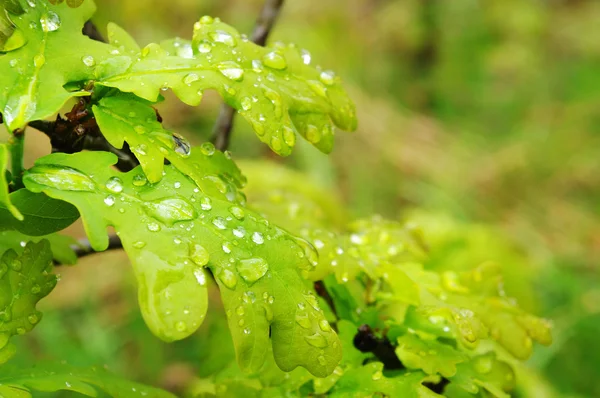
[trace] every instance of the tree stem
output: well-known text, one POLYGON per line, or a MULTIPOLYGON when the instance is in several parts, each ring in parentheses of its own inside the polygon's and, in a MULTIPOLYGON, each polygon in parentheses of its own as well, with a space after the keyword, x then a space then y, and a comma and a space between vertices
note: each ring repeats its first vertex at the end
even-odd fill
POLYGON ((22 181, 22 177, 24 170, 23 158, 24 154, 24 137, 25 139, 24 129, 16 129, 13 133, 9 141, 9 144, 11 156, 11 168, 14 187, 15 189, 19 189, 24 187, 22 181))
MULTIPOLYGON (((266 43, 267 39, 275 24, 280 13, 284 0, 266 0, 256 22, 251 38, 251 41, 263 47, 266 43)), ((213 142, 218 150, 225 151, 229 146, 230 138, 235 116, 235 109, 225 103, 222 106, 213 131, 213 142)))

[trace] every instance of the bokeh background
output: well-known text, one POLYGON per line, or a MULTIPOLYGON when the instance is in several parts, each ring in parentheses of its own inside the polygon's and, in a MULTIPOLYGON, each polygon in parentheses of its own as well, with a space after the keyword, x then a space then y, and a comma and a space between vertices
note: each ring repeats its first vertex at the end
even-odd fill
MULTIPOLYGON (((481 260, 502 263, 515 294, 525 308, 553 320, 555 341, 550 348, 538 347, 523 373, 522 383, 533 386, 527 397, 600 397, 600 86, 600 2, 596 0, 288 0, 270 40, 292 42, 311 51, 313 62, 341 75, 358 109, 360 127, 354 134, 338 133, 334 152, 328 157, 301 143, 291 158, 277 159, 254 136, 246 122, 238 118, 231 147, 235 159, 262 158, 283 163, 307 173, 308 177, 338 192, 355 218, 376 213, 395 219, 417 219, 437 253, 430 261, 434 267, 468 267, 481 260)), ((230 346, 219 347, 220 353, 208 349, 205 336, 222 332, 222 324, 208 322, 194 338, 166 346, 147 331, 136 307, 135 286, 125 255, 116 252, 85 258, 78 267, 61 269, 62 281, 44 305, 44 321, 25 342, 16 361, 27 363, 40 359, 63 359, 78 365, 104 365, 118 373, 181 393, 195 377, 205 375, 220 366, 219 357, 232 350, 230 346)), ((99 10, 95 21, 102 31, 110 20, 124 27, 143 45, 175 36, 190 38, 193 24, 203 14, 217 16, 249 34, 263 2, 259 0, 97 0, 99 10)), ((175 99, 159 106, 166 125, 198 144, 209 139, 220 102, 216 95, 207 95, 199 108, 187 107, 175 99)), ((31 140, 31 160, 49 150, 43 141, 31 140)), ((79 228, 72 228, 72 234, 84 236, 79 228)))

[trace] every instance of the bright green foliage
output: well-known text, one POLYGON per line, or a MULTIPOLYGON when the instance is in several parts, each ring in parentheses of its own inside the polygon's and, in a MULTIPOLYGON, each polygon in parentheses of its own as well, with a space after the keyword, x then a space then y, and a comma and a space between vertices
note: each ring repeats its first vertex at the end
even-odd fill
POLYGON ((75 207, 65 202, 53 199, 43 194, 35 194, 27 190, 22 189, 10 194, 10 200, 15 208, 23 215, 24 219, 20 221, 11 217, 8 209, 0 204, 0 217, 3 221, 0 227, 0 231, 7 230, 15 230, 27 235, 34 236, 41 236, 53 233, 61 230, 69 226, 79 218, 79 214, 75 207))
POLYGON ((18 219, 22 219, 23 217, 17 208, 12 204, 10 199, 8 187, 8 183, 6 179, 6 175, 5 170, 8 164, 8 147, 4 144, 0 144, 0 206, 2 206, 9 211, 11 215, 18 219))
POLYGON ((77 245, 76 240, 66 235, 54 234, 33 237, 12 229, 11 231, 0 231, 0 253, 3 253, 10 249, 14 250, 18 253, 22 253, 23 249, 27 241, 38 242, 42 240, 47 240, 50 244, 52 251, 52 258, 62 264, 76 264, 77 258, 72 248, 77 245))
POLYGON ((83 81, 91 79, 93 70, 90 65, 93 59, 107 56, 110 52, 111 47, 91 40, 81 33, 82 26, 93 14, 95 7, 93 1, 85 1, 79 8, 71 8, 64 4, 53 6, 42 0, 34 0, 25 4, 26 12, 21 15, 11 15, 12 20, 24 36, 25 45, 0 57, 0 109, 9 130, 21 129, 30 121, 54 115, 68 99, 76 96, 87 95, 87 92, 78 91, 70 92, 62 87, 68 83, 83 81))
POLYGON ((23 368, 3 367, 0 376, 0 396, 19 398, 31 398, 36 396, 35 392, 41 392, 72 391, 90 397, 97 397, 100 391, 114 397, 175 398, 175 396, 165 391, 121 379, 102 369, 95 368, 83 369, 62 363, 48 363, 46 364, 37 364, 31 369, 23 368))
MULTIPOLYGON (((92 246, 98 251, 107 248, 106 226, 114 225, 133 264, 139 284, 139 301, 145 320, 154 333, 168 341, 184 338, 197 329, 204 319, 207 303, 205 266, 209 267, 219 284, 240 366, 245 370, 258 370, 268 354, 269 334, 272 341, 275 360, 281 369, 288 371, 300 365, 315 374, 323 376, 330 374, 340 360, 341 348, 337 336, 325 319, 314 295, 301 279, 298 270, 312 268, 306 255, 312 255, 310 248, 257 215, 222 197, 208 195, 172 166, 164 166, 165 175, 159 183, 150 185, 138 168, 125 174, 112 171, 110 166, 116 162, 115 156, 107 153, 82 153, 74 155, 54 154, 42 158, 23 176, 27 188, 72 203, 79 209, 92 246)), ((202 156, 212 157, 194 149, 202 156)))
POLYGON ((421 338, 414 334, 407 333, 396 340, 398 345, 395 351, 397 356, 407 368, 414 369, 421 369, 428 374, 439 374, 445 377, 450 377, 456 375, 456 364, 466 360, 467 356, 447 344, 441 343, 435 340, 426 340, 421 338))
POLYGON ((438 381, 438 378, 434 376, 428 376, 421 372, 406 372, 392 378, 385 376, 382 371, 383 364, 375 362, 373 362, 361 367, 353 369, 345 373, 344 375, 336 384, 329 395, 331 397, 370 397, 377 393, 392 397, 423 398, 441 397, 421 384, 424 382, 433 381, 438 381))
POLYGON ((42 315, 35 307, 39 300, 49 294, 57 283, 56 276, 51 274, 52 268, 52 255, 49 242, 44 240, 35 244, 30 242, 25 246, 21 255, 12 250, 5 251, 0 260, 0 363, 4 362, 12 355, 13 350, 9 344, 10 337, 17 334, 21 335, 31 331, 40 320, 42 315))
MULTIPOLYGON (((508 363, 497 360, 494 353, 489 353, 472 358, 471 361, 459 364, 457 374, 450 378, 452 388, 459 387, 468 392, 474 394, 479 393, 482 388, 493 396, 499 398, 506 398, 510 396, 505 391, 512 391, 515 386, 515 377, 514 372, 508 363)), ((448 396, 451 398, 456 395, 451 392, 448 396)), ((461 395, 461 392, 456 393, 461 395)))
MULTIPOLYGON (((153 102, 158 100, 161 89, 171 88, 182 101, 190 105, 198 105, 205 89, 214 89, 252 125, 259 138, 279 154, 288 155, 295 144, 296 134, 300 134, 322 151, 329 152, 333 144, 333 123, 344 130, 352 130, 357 126, 354 107, 341 87, 339 80, 332 72, 318 70, 308 65, 310 57, 293 46, 278 45, 268 48, 258 46, 243 37, 233 28, 211 17, 204 17, 194 26, 194 37, 192 43, 180 40, 148 45, 138 54, 117 56, 99 63, 96 69, 97 84, 117 88, 153 102)), ((120 33, 119 43, 132 42, 120 33)), ((134 48, 130 43, 125 50, 134 48)))
POLYGON ((161 124, 157 121, 154 109, 146 102, 130 94, 122 94, 115 96, 105 97, 93 108, 98 124, 111 144, 119 148, 123 147, 123 142, 127 141, 140 163, 146 177, 152 183, 158 182, 162 178, 164 158, 168 159, 178 170, 188 176, 206 193, 211 195, 226 196, 222 199, 233 199, 239 203, 244 203, 245 199, 238 191, 242 186, 245 180, 237 166, 223 153, 215 150, 212 144, 206 143, 201 147, 192 152, 190 145, 184 138, 163 128, 161 124))

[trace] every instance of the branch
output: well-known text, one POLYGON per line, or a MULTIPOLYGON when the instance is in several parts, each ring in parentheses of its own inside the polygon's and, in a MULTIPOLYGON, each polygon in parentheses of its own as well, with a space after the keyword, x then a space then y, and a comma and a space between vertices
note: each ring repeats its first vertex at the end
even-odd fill
MULTIPOLYGON (((251 38, 251 41, 263 47, 266 43, 267 39, 275 24, 278 16, 285 0, 266 0, 256 22, 251 38)), ((235 115, 235 110, 230 106, 224 103, 222 106, 213 131, 213 142, 218 150, 224 151, 228 148, 235 115)))
POLYGON ((25 133, 24 129, 17 129, 13 131, 13 132, 9 140, 9 145, 11 156, 11 169, 14 188, 18 189, 23 188, 22 177, 24 170, 23 158, 24 154, 24 145, 25 133))

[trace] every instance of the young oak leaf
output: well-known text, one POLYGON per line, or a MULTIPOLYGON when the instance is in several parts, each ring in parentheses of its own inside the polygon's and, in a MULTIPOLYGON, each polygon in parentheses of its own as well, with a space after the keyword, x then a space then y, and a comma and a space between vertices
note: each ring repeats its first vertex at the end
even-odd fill
POLYGON ((392 377, 386 377, 383 373, 383 364, 379 362, 372 362, 360 367, 354 368, 347 371, 339 380, 332 389, 328 395, 330 397, 371 397, 377 394, 392 397, 415 398, 437 398, 442 397, 426 387, 421 383, 428 382, 436 382, 440 379, 435 376, 429 376, 420 371, 412 372, 408 372, 392 377))
POLYGON ((428 374, 439 374, 445 377, 450 377, 456 375, 456 364, 464 361, 468 359, 466 355, 455 349, 451 346, 440 342, 436 340, 426 340, 415 335, 417 334, 407 333, 397 339, 397 346, 395 350, 396 354, 403 364, 405 366, 410 369, 419 369, 428 374))
POLYGON ((86 0, 79 8, 71 8, 64 4, 54 6, 43 0, 23 2, 25 12, 19 15, 10 15, 11 19, 24 37, 25 45, 0 57, 0 68, 3 72, 0 76, 0 111, 9 130, 23 128, 29 121, 46 118, 59 111, 65 102, 70 98, 88 94, 80 91, 70 92, 63 88, 66 83, 89 80, 93 77, 92 68, 97 60, 110 56, 111 46, 91 40, 80 33, 85 22, 89 20, 95 9, 94 1, 86 0))
POLYGON ((224 153, 217 151, 211 143, 206 143, 192 152, 191 147, 187 140, 179 135, 164 129, 161 123, 157 121, 155 111, 147 102, 129 94, 119 94, 102 98, 93 108, 94 115, 103 134, 112 145, 121 149, 126 140, 140 163, 145 175, 151 183, 157 183, 162 177, 165 158, 182 173, 190 177, 203 192, 212 196, 216 195, 224 196, 229 200, 244 204, 246 198, 237 190, 245 184, 245 179, 236 165, 224 153), (218 191, 213 192, 216 184, 218 191))
POLYGON ((169 392, 119 378, 104 370, 93 367, 89 369, 79 368, 63 363, 46 363, 38 364, 31 368, 3 367, 0 376, 0 396, 7 397, 32 398, 34 396, 34 391, 43 392, 71 391, 91 397, 97 397, 100 391, 114 397, 172 398, 176 397, 169 392))
POLYGON ((96 71, 96 84, 117 88, 124 92, 130 92, 149 101, 156 102, 162 89, 171 88, 182 101, 190 105, 198 105, 205 90, 214 89, 252 125, 258 137, 280 155, 289 155, 299 133, 323 152, 329 152, 333 145, 333 123, 344 130, 353 130, 357 126, 354 106, 342 88, 339 79, 331 72, 319 70, 308 65, 310 57, 292 46, 276 45, 266 49, 249 41, 230 26, 210 17, 204 17, 194 26, 194 37, 191 44, 180 40, 148 45, 136 56, 121 56, 122 60, 110 59, 99 65, 96 71))
POLYGON ((25 246, 21 255, 13 250, 6 250, 0 260, 0 363, 5 362, 14 350, 9 344, 10 337, 14 335, 21 335, 32 330, 40 320, 42 314, 35 308, 38 301, 48 295, 58 282, 56 276, 50 273, 52 269, 52 254, 48 240, 43 240, 38 243, 29 242, 25 246))
POLYGON ((264 362, 270 337, 276 363, 285 372, 302 365, 315 375, 325 376, 331 373, 341 358, 341 347, 337 336, 325 319, 316 299, 300 276, 299 269, 309 267, 304 249, 291 235, 270 224, 263 218, 228 201, 203 194, 192 181, 173 166, 165 166, 163 179, 155 184, 135 185, 135 181, 142 172, 137 168, 128 173, 119 173, 110 168, 117 160, 113 154, 101 152, 69 155, 54 154, 38 159, 35 166, 25 174, 24 181, 28 189, 70 202, 79 209, 93 249, 105 250, 108 243, 106 227, 110 225, 116 229, 131 260, 138 279, 140 307, 147 323, 154 333, 168 341, 184 338, 198 328, 206 313, 207 303, 205 266, 209 267, 218 282, 226 310, 239 364, 243 370, 257 371, 264 362))
POLYGON ((23 215, 19 211, 16 206, 11 203, 9 192, 8 183, 6 179, 6 168, 8 164, 8 150, 6 144, 0 144, 0 205, 3 205, 10 213, 13 217, 19 220, 23 220, 23 215))

